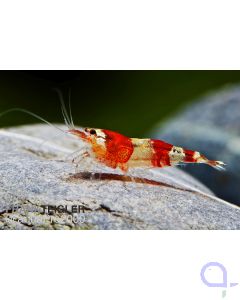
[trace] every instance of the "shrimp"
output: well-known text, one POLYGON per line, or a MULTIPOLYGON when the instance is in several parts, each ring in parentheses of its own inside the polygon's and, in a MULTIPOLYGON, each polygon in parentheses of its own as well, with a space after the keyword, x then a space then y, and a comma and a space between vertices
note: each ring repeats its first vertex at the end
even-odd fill
POLYGON ((68 130, 69 133, 86 142, 89 144, 94 158, 101 163, 114 169, 119 168, 125 173, 131 168, 140 167, 160 168, 170 166, 175 166, 184 163, 204 163, 220 170, 224 169, 225 164, 221 161, 211 160, 208 159, 197 151, 190 150, 179 147, 160 140, 152 139, 148 139, 130 138, 116 132, 104 129, 86 128, 82 130, 74 129, 73 128, 68 130))
POLYGON ((68 129, 66 131, 52 124, 41 117, 31 112, 24 109, 16 108, 8 110, 0 114, 0 117, 5 114, 14 111, 20 111, 31 115, 36 118, 37 118, 60 131, 74 136, 84 141, 90 145, 91 153, 89 153, 89 150, 84 152, 81 158, 91 156, 99 162, 114 169, 119 168, 126 174, 129 169, 138 167, 159 168, 170 166, 174 166, 187 163, 201 163, 206 164, 220 170, 224 170, 225 162, 214 160, 210 160, 197 151, 187 149, 173 145, 161 140, 151 139, 130 138, 119 133, 105 129, 88 128, 82 129, 76 129, 71 113, 70 98, 69 94, 69 115, 67 110, 60 91, 56 89, 60 97, 61 107, 64 120, 68 129))

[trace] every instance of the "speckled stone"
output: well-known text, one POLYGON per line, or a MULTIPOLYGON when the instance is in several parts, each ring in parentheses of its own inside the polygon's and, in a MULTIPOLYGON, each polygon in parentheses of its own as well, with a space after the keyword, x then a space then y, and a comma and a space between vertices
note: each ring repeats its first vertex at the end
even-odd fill
POLYGON ((0 229, 7 229, 240 229, 240 209, 216 197, 202 184, 186 173, 175 168, 155 169, 136 169, 127 176, 123 177, 120 171, 111 169, 95 163, 90 159, 85 159, 77 169, 71 161, 74 156, 73 152, 84 148, 85 144, 75 139, 61 134, 56 130, 45 125, 32 125, 4 130, 0 130, 0 229), (43 214, 43 205, 67 205, 68 212, 63 213, 43 214), (85 210, 79 214, 74 214, 75 222, 71 221, 72 216, 70 212, 72 205, 80 205, 85 210), (52 143, 45 142, 50 139, 52 143))

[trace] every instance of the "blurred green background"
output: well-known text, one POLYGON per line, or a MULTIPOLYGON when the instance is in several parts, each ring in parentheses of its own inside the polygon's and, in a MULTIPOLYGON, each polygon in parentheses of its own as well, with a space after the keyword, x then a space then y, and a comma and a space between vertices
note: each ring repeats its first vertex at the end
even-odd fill
MULTIPOLYGON (((68 95, 71 87, 71 100, 73 117, 75 124, 85 126, 111 129, 133 137, 141 137, 146 136, 153 126, 161 120, 165 119, 193 101, 199 96, 210 91, 232 83, 240 82, 240 71, 0 71, 0 113, 8 109, 17 107, 29 110, 41 116, 51 122, 63 123, 58 94, 52 89, 59 88, 63 93, 66 103, 68 99, 68 95)), ((0 127, 13 126, 40 122, 32 117, 20 112, 14 112, 0 117, 0 127)))

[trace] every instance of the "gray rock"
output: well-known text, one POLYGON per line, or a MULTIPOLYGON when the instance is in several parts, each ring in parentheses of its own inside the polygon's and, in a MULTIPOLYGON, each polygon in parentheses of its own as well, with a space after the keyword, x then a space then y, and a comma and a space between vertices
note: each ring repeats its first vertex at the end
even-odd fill
POLYGON ((173 144, 200 151, 208 157, 212 159, 224 161, 227 164, 225 172, 220 172, 209 167, 201 165, 188 165, 183 169, 185 170, 200 180, 220 197, 235 204, 240 204, 240 166, 239 162, 240 158, 240 86, 234 86, 225 88, 217 92, 205 96, 201 98, 188 108, 172 119, 161 124, 159 124, 152 135, 156 138, 165 140, 173 144))
POLYGON ((202 184, 184 172, 175 168, 155 169, 136 169, 126 176, 122 175, 120 171, 111 169, 87 159, 83 160, 78 168, 70 161, 74 156, 73 152, 85 148, 84 143, 68 136, 59 134, 57 130, 45 125, 32 125, 4 130, 0 130, 0 228, 5 229, 158 229, 240 229, 240 209, 216 197, 202 184), (44 212, 43 206, 55 206, 57 205, 66 205, 67 211, 52 212, 52 216, 44 212), (74 205, 79 205, 80 213, 70 213, 74 205), (51 141, 46 143, 46 139, 51 141))

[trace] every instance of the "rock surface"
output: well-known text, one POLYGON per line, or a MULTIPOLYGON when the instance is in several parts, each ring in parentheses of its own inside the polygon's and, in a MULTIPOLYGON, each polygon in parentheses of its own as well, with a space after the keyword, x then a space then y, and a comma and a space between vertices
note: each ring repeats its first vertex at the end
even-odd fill
POLYGON ((194 104, 171 120, 166 121, 166 123, 159 125, 152 135, 156 138, 165 140, 173 144, 200 151, 208 157, 217 160, 223 161, 227 164, 226 171, 220 172, 202 165, 186 165, 185 170, 196 177, 213 191, 220 197, 235 204, 240 204, 240 111, 240 85, 223 89, 219 91, 203 97, 194 104))
POLYGON ((1 154, 0 167, 0 229, 7 229, 240 229, 240 212, 239 208, 215 197, 208 189, 189 175, 175 168, 141 170, 137 169, 128 176, 123 176, 120 172, 95 163, 90 159, 84 159, 77 169, 71 161, 74 156, 73 152, 84 148, 85 146, 82 142, 59 133, 58 131, 45 125, 33 125, 4 130, 0 130, 0 150, 1 154), (46 213, 46 206, 67 205, 67 212, 56 212, 46 213), (71 214, 74 205, 78 205, 82 208, 79 214, 71 214), (45 141, 51 139, 51 144, 45 141))

